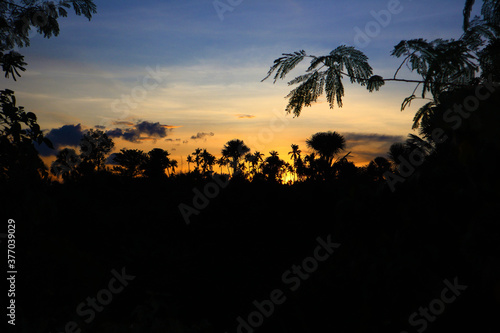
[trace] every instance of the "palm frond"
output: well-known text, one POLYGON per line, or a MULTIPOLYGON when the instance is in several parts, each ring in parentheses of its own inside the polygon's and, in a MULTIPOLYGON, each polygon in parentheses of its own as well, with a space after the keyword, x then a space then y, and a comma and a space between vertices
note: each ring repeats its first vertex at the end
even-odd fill
POLYGON ((417 129, 419 126, 421 119, 425 116, 432 112, 433 108, 436 104, 433 102, 428 102, 418 110, 413 119, 414 123, 413 124, 412 129, 417 129))

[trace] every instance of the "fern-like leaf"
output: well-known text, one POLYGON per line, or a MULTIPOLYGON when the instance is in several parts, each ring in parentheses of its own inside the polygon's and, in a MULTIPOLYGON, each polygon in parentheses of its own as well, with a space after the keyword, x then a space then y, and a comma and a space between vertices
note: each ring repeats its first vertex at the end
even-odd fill
POLYGON ((273 65, 268 72, 266 77, 262 81, 267 79, 276 71, 274 78, 274 84, 278 79, 282 79, 302 61, 306 55, 305 51, 303 50, 297 52, 286 54, 281 54, 284 56, 275 60, 273 65))
POLYGON ((299 116, 304 106, 311 106, 312 103, 316 102, 319 96, 323 93, 325 82, 325 77, 324 73, 314 72, 308 79, 303 82, 296 88, 291 91, 285 98, 289 98, 289 102, 286 108, 286 113, 293 113, 297 117, 299 116))
POLYGON ((368 92, 378 91, 385 83, 384 79, 381 76, 375 75, 371 77, 370 77, 367 84, 367 89, 370 91, 368 92))

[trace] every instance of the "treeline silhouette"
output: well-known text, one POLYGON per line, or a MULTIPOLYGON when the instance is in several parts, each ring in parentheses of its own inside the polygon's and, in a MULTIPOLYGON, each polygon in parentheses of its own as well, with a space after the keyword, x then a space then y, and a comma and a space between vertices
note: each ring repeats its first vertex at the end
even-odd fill
POLYGON ((251 182, 258 181, 266 181, 289 185, 295 182, 346 179, 358 176, 374 180, 382 181, 384 172, 396 170, 398 160, 389 161, 384 157, 378 157, 366 167, 357 167, 348 158, 350 153, 342 154, 346 147, 345 137, 336 132, 318 132, 305 141, 307 146, 313 152, 303 155, 298 145, 292 143, 288 158, 289 162, 281 159, 278 152, 272 150, 267 157, 259 151, 252 152, 241 139, 229 140, 222 148, 219 159, 205 149, 198 148, 186 157, 188 172, 176 172, 178 161, 169 157, 171 153, 161 148, 155 148, 146 153, 142 150, 122 148, 118 153, 111 154, 114 142, 106 133, 100 130, 90 129, 81 139, 79 152, 71 148, 65 148, 57 152, 56 159, 51 165, 50 173, 65 182, 80 182, 93 175, 119 176, 124 179, 141 178, 154 179, 188 177, 195 179, 208 179, 217 174, 234 177, 251 182))

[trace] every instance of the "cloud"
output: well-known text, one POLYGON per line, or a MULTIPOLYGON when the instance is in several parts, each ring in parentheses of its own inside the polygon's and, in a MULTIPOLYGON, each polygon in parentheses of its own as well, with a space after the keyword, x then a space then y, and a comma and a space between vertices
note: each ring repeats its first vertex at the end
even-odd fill
POLYGON ((56 155, 58 151, 61 147, 70 146, 75 147, 79 146, 80 141, 83 135, 81 124, 76 125, 65 125, 59 128, 52 129, 44 136, 52 142, 54 149, 50 149, 49 147, 44 144, 40 145, 37 144, 35 145, 41 156, 47 157, 48 156, 56 155))
POLYGON ((130 126, 134 126, 134 123, 129 121, 115 121, 114 120, 113 125, 121 125, 130 126))
POLYGON ((116 158, 117 153, 113 153, 109 155, 105 162, 105 164, 110 165, 117 165, 115 161, 114 160, 115 156, 116 158))
POLYGON ((353 150, 351 156, 352 156, 367 163, 368 162, 379 156, 386 156, 391 145, 396 142, 401 142, 405 140, 405 136, 370 133, 350 133, 342 133, 342 134, 346 140, 347 151, 353 150))
POLYGON ((348 132, 350 133, 342 133, 342 134, 346 140, 347 145, 352 148, 353 147, 360 145, 379 143, 380 144, 387 144, 391 145, 392 143, 405 141, 405 137, 398 135, 391 135, 379 134, 371 133, 373 134, 359 133, 354 133, 348 132))
POLYGON ((243 114, 236 114, 235 116, 239 119, 249 119, 257 117, 255 115, 243 114))
POLYGON ((158 122, 155 123, 146 121, 141 121, 135 124, 127 121, 118 121, 113 123, 116 125, 123 125, 129 127, 125 129, 119 128, 111 129, 106 132, 107 135, 112 138, 121 138, 124 140, 131 142, 138 143, 142 141, 151 140, 155 141, 157 139, 166 137, 169 131, 179 126, 163 125, 158 122))
POLYGON ((195 135, 191 136, 191 139, 194 140, 202 139, 206 139, 206 137, 210 136, 214 136, 214 134, 213 132, 207 133, 203 132, 199 132, 195 135))

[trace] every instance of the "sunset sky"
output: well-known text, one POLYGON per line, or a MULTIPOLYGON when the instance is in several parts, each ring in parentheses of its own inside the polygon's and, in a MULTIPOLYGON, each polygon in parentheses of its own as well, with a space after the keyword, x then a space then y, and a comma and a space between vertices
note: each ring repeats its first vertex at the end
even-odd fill
MULTIPOLYGON (((351 85, 345 80, 346 95, 343 108, 330 109, 324 100, 304 110, 299 118, 285 114, 286 96, 290 89, 286 80, 273 84, 271 80, 261 82, 273 61, 284 53, 303 50, 310 54, 323 55, 342 44, 356 46, 368 56, 375 73, 387 77, 392 76, 400 63, 389 55, 393 46, 403 39, 422 38, 460 38, 464 1, 450 0, 433 1, 389 0, 266 0, 182 0, 95 0, 99 12, 90 21, 73 15, 60 19, 61 34, 48 40, 34 34, 30 48, 20 50, 28 63, 27 70, 17 82, 2 77, 2 86, 15 91, 18 103, 38 115, 40 125, 59 148, 76 144, 82 131, 97 126, 112 135, 116 144, 115 153, 122 147, 146 151, 156 147, 165 149, 187 169, 186 156, 200 146, 218 157, 224 143, 235 138, 243 140, 253 151, 258 150, 268 156, 269 150, 277 150, 287 162, 291 143, 297 144, 306 153, 305 140, 313 134, 322 131, 337 131, 346 137, 353 161, 358 165, 365 164, 375 157, 386 153, 391 143, 401 140, 411 131, 412 119, 419 103, 401 113, 400 104, 414 89, 412 84, 389 83, 380 92, 370 93, 364 88, 351 85), (380 17, 384 26, 377 22, 373 14, 389 8, 398 13, 380 17), (360 37, 360 32, 368 32, 367 38, 360 37)), ((42 150, 43 155, 55 155, 55 151, 42 150)), ((289 76, 302 74, 303 66, 289 76)), ((403 71, 400 77, 411 77, 408 71, 403 71)))

